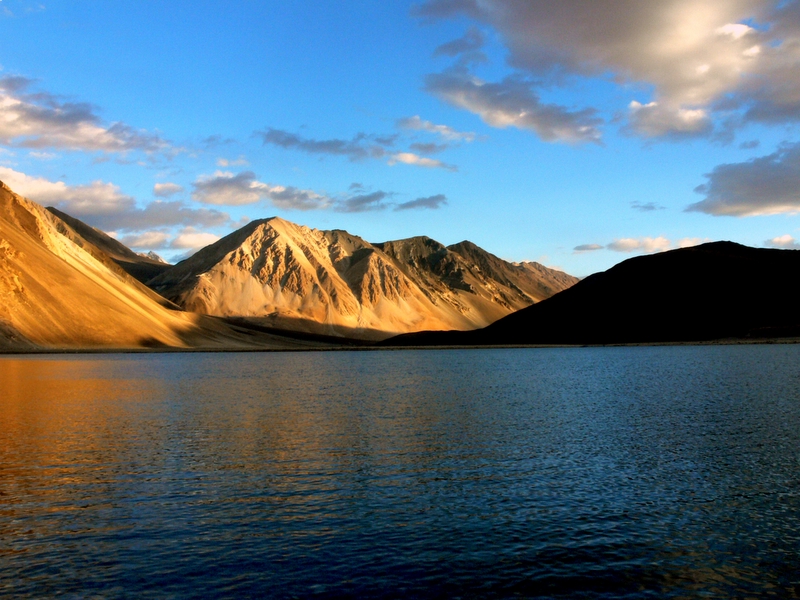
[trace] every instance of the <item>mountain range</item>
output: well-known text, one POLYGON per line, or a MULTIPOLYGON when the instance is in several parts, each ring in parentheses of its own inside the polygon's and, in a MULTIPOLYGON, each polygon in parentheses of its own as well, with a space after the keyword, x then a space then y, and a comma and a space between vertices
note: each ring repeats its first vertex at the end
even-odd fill
POLYGON ((46 209, 0 184, 0 348, 108 348, 165 347, 188 348, 304 347, 310 345, 332 345, 351 339, 380 340, 398 333, 430 329, 475 329, 572 286, 577 278, 535 263, 508 263, 466 241, 448 248, 427 237, 373 244, 341 230, 318 231, 277 218, 255 221, 174 266, 165 264, 156 257, 139 255, 103 232, 53 208, 46 209))
POLYGON ((133 253, 107 236, 75 220, 67 221, 39 205, 16 194, 0 181, 0 351, 47 349, 154 348, 281 348, 308 347, 307 342, 183 311, 144 285, 120 266, 135 264, 133 253), (87 240, 77 229, 96 241, 97 245, 87 240))
POLYGON ((466 241, 447 247, 429 238, 420 237, 375 244, 341 230, 326 231, 311 229, 276 217, 252 222, 147 282, 155 291, 189 311, 225 317, 246 317, 273 327, 369 339, 382 339, 398 333, 428 329, 476 329, 522 308, 527 307, 573 285, 578 279, 535 263, 511 264, 466 241))
POLYGON ((153 254, 137 254, 112 237, 56 209, 47 209, 18 195, 0 181, 0 351, 55 349, 161 348, 194 349, 290 349, 372 344, 394 346, 658 343, 663 342, 800 337, 799 291, 800 250, 755 249, 725 241, 632 258, 582 280, 533 262, 509 263, 466 241, 447 247, 425 236, 373 244, 342 230, 320 231, 275 218, 254 221, 173 266, 153 254))

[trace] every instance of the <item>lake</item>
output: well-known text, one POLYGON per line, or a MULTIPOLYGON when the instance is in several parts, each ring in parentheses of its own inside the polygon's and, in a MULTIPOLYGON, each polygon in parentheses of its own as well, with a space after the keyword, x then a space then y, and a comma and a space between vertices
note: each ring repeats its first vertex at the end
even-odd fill
POLYGON ((800 345, 715 346, 258 353, 119 354, 0 357, 0 596, 43 597, 499 598, 514 597, 571 598, 800 597, 800 345))

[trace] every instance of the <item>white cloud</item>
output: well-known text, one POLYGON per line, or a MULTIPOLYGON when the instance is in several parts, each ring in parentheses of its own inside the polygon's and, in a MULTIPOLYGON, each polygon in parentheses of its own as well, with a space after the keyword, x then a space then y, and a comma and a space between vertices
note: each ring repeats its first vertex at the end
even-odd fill
POLYGON ((389 165, 400 163, 428 168, 440 168, 451 171, 458 171, 457 166, 445 163, 439 160, 423 157, 413 153, 407 152, 392 154, 388 162, 389 165))
POLYGON ((177 235, 171 236, 168 232, 158 230, 141 232, 120 237, 115 231, 110 234, 128 247, 138 250, 154 250, 159 249, 188 250, 191 251, 181 256, 180 259, 188 257, 197 251, 219 240, 220 236, 192 227, 184 227, 177 235))
POLYGON ((184 190, 184 188, 177 184, 169 182, 163 183, 155 183, 153 190, 153 194, 158 197, 169 197, 184 190))
POLYGON ((220 237, 211 233, 200 231, 191 227, 187 227, 177 236, 172 241, 169 246, 174 249, 184 249, 197 250, 209 245, 219 240, 220 237))
POLYGON ((0 167, 0 179, 17 193, 45 206, 51 205, 104 231, 134 231, 163 226, 189 225, 210 227, 226 225, 231 221, 229 215, 218 210, 190 208, 181 202, 154 201, 141 208, 137 207, 135 199, 122 193, 118 186, 98 180, 89 184, 71 186, 61 181, 54 182, 40 177, 33 177, 6 167, 0 167))
POLYGON ((169 237, 168 233, 161 231, 146 231, 140 233, 123 236, 118 238, 121 243, 133 249, 144 249, 148 250, 161 249, 169 247, 168 241, 169 237))
POLYGON ((764 245, 774 248, 800 250, 800 244, 795 238, 788 234, 787 234, 764 241, 764 245))
POLYGON ((310 190, 299 189, 292 186, 285 186, 278 185, 274 186, 266 186, 265 191, 265 195, 276 207, 291 210, 311 210, 328 208, 333 204, 333 200, 324 194, 320 194, 310 190))
POLYGON ((451 71, 426 76, 425 89, 449 104, 478 114, 485 123, 498 128, 514 127, 535 132, 543 141, 558 141, 572 143, 599 142, 601 135, 599 128, 601 121, 593 109, 571 110, 564 106, 542 103, 531 83, 515 78, 507 78, 498 83, 488 83, 461 71, 451 71))
POLYGON ((20 77, 0 77, 0 143, 31 148, 54 148, 83 151, 127 152, 136 150, 148 152, 164 151, 170 149, 170 144, 155 134, 133 128, 121 122, 104 125, 92 106, 86 103, 63 102, 56 96, 46 93, 25 94, 26 89, 31 85, 31 81, 20 77))
POLYGON ((235 175, 230 172, 217 171, 211 176, 202 176, 193 183, 195 189, 192 195, 194 200, 207 204, 236 206, 256 203, 266 196, 267 185, 257 181, 253 172, 245 171, 235 175))
POLYGON ((687 211, 702 212, 716 216, 754 216, 786 213, 791 214, 800 212, 800 143, 790 145, 784 145, 777 152, 741 163, 723 164, 714 168, 711 173, 705 175, 709 182, 697 187, 695 191, 705 195, 705 199, 687 207, 687 211))
POLYGON ((240 155, 237 159, 217 158, 217 166, 225 168, 232 166, 246 166, 250 164, 245 158, 245 157, 240 155))
POLYGON ((653 137, 669 135, 677 136, 688 135, 702 135, 707 134, 713 129, 713 125, 706 110, 698 108, 683 108, 679 106, 667 106, 654 101, 644 105, 636 101, 632 101, 629 106, 630 110, 630 128, 637 133, 646 137, 653 137))
POLYGON ((731 37, 736 40, 740 39, 746 35, 755 31, 752 27, 741 23, 729 23, 715 29, 715 33, 719 35, 726 35, 731 37))
POLYGON ((709 239, 693 238, 683 238, 674 243, 662 235, 655 238, 651 237, 635 238, 619 238, 610 243, 605 246, 595 243, 576 246, 573 251, 575 254, 579 254, 607 249, 612 251, 630 253, 636 252, 643 253, 652 253, 665 251, 678 248, 686 248, 709 242, 709 239))
MULTIPOLYGON (((800 120, 800 10, 796 1, 760 0, 661 0, 657 1, 627 0, 600 1, 594 0, 429 0, 413 10, 423 18, 451 18, 462 16, 494 28, 509 52, 508 64, 519 72, 533 76, 543 87, 568 86, 583 79, 599 79, 616 82, 627 105, 645 90, 653 91, 647 101, 637 100, 647 111, 632 111, 629 130, 647 136, 713 133, 709 122, 730 127, 732 114, 740 124, 748 121, 787 122, 800 120)), ((454 103, 470 110, 468 103, 454 103)))
POLYGON ((131 197, 121 193, 118 186, 98 180, 86 185, 69 186, 61 181, 53 182, 41 177, 33 177, 6 167, 0 167, 0 179, 15 192, 45 206, 53 205, 73 216, 79 216, 87 214, 110 214, 131 209, 135 204, 135 200, 131 197))
POLYGON ((697 246, 701 244, 710 242, 711 240, 708 238, 682 238, 676 244, 678 248, 685 248, 697 246))
POLYGON ((412 130, 423 131, 439 135, 447 141, 460 142, 458 141, 469 142, 475 141, 476 136, 474 132, 460 132, 446 125, 436 124, 430 121, 421 119, 418 115, 401 119, 396 122, 399 128, 412 130))
POLYGON ((51 160, 57 158, 58 156, 57 154, 45 152, 31 151, 28 156, 41 160, 51 160))
POLYGON ((300 210, 307 210, 325 208, 332 204, 332 200, 326 196, 309 190, 303 190, 292 187, 272 185, 258 181, 255 174, 251 171, 243 171, 235 175, 231 172, 216 171, 212 176, 201 176, 193 184, 194 190, 192 194, 194 200, 208 204, 236 206, 241 205, 253 204, 263 200, 269 200, 276 206, 280 208, 300 210))
POLYGON ((759 45, 755 45, 742 52, 744 53, 742 54, 747 57, 753 58, 757 56, 761 53, 761 48, 759 45))
POLYGON ((608 249, 618 252, 636 252, 653 253, 668 250, 672 248, 671 241, 662 236, 655 238, 648 237, 640 238, 624 238, 618 239, 607 245, 608 249))

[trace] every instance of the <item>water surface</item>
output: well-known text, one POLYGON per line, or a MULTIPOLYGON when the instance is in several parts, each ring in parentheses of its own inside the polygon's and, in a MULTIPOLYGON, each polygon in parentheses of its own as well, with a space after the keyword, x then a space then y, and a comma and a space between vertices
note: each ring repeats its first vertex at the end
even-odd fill
POLYGON ((160 354, 0 358, 0 595, 29 596, 392 598, 516 597, 587 598, 800 597, 800 345, 227 354, 160 354))

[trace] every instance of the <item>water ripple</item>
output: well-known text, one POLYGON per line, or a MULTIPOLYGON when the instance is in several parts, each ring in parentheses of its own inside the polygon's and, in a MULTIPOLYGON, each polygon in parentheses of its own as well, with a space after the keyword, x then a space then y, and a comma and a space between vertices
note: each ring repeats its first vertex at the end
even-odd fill
POLYGON ((0 596, 372 598, 649 598, 800 597, 800 346, 753 346, 253 354, 211 354, 1 358, 0 363, 0 596))

